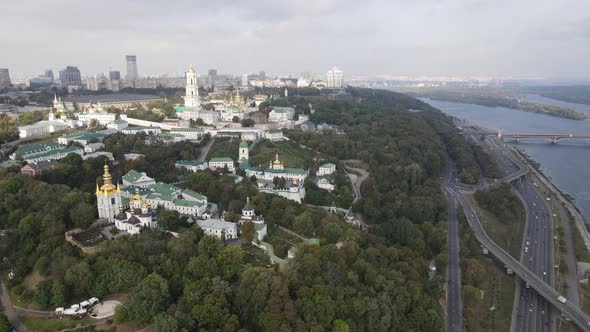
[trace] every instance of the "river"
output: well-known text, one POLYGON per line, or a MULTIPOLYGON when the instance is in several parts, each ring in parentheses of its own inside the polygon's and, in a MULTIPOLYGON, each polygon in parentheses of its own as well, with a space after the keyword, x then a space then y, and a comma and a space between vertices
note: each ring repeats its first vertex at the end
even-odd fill
MULTIPOLYGON (((515 145, 540 164, 541 169, 561 191, 566 193, 573 197, 578 208, 584 216, 587 222, 590 221, 590 140, 578 139, 563 139, 554 144, 545 139, 525 139, 517 143, 512 140, 506 139, 508 143, 515 145)), ((490 107, 461 103, 432 100, 425 98, 419 98, 449 115, 463 119, 480 126, 495 130, 499 129, 505 132, 540 133, 590 134, 590 119, 582 120, 572 120, 535 113, 531 113, 509 108, 497 107, 490 107)), ((543 103, 567 107, 590 115, 590 105, 586 105, 564 102, 536 95, 527 95, 526 101, 543 103)))

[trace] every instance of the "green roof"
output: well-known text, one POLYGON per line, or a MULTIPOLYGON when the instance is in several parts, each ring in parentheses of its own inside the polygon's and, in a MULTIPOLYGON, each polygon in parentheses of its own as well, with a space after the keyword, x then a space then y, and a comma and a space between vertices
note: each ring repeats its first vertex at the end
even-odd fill
POLYGON ((46 157, 50 157, 57 154, 65 153, 67 154, 82 150, 82 148, 76 146, 73 146, 62 149, 52 150, 36 155, 30 157, 33 158, 37 158, 41 157, 42 158, 46 157))
POLYGON ((195 127, 197 128, 171 128, 170 131, 173 132, 198 132, 200 133, 205 131, 205 129, 200 127, 195 127))
POLYGON ((133 183, 139 179, 143 174, 132 169, 127 174, 123 175, 122 179, 127 182, 129 182, 133 183))
POLYGON ((128 122, 120 118, 119 118, 117 119, 112 123, 119 124, 123 124, 128 122))
POLYGON ((174 204, 179 206, 194 207, 200 207, 204 206, 204 203, 196 202, 197 201, 192 201, 181 199, 175 199, 171 202, 174 204))
POLYGON ((21 162, 17 160, 8 160, 1 163, 0 164, 0 168, 9 168, 15 166, 20 166, 21 164, 21 162))
POLYGON ((327 163, 320 166, 322 168, 327 168, 336 167, 335 164, 331 163, 327 163))
POLYGON ((104 138, 107 135, 100 133, 88 133, 75 138, 73 139, 76 140, 87 140, 104 138))
POLYGON ((239 145, 240 148, 248 148, 248 143, 246 141, 242 141, 239 145))
POLYGON ((176 163, 177 166, 200 166, 205 164, 205 162, 198 161, 194 160, 177 160, 176 163))
POLYGON ((43 160, 45 161, 41 161, 34 163, 30 163, 26 165, 30 167, 34 170, 38 170, 42 169, 46 167, 57 165, 57 162, 55 161, 47 161, 43 160))
POLYGON ((73 138, 88 134, 90 132, 84 131, 79 131, 81 132, 76 132, 63 135, 61 136, 64 138, 73 138))
POLYGON ((182 195, 185 195, 194 198, 198 200, 206 200, 207 198, 207 197, 196 192, 190 189, 185 189, 182 191, 182 195))
POLYGON ((179 192, 180 190, 176 187, 167 183, 159 182, 150 187, 150 188, 153 192, 158 193, 164 196, 170 197, 171 198, 167 200, 170 200, 175 192, 179 192))
POLYGON ((320 245, 320 239, 315 238, 311 238, 306 240, 305 239, 305 244, 312 245, 320 245))
POLYGON ((265 226, 266 228, 266 224, 262 224, 254 223, 254 227, 257 232, 260 232, 265 226))
POLYGON ((215 157, 210 159, 210 162, 233 162, 233 159, 228 157, 215 157))
POLYGON ((16 156, 20 156, 32 154, 39 153, 46 151, 57 149, 65 148, 66 146, 62 144, 56 143, 48 143, 44 144, 38 144, 22 147, 18 149, 14 152, 16 156))
POLYGON ((268 168, 264 170, 266 171, 265 172, 271 173, 282 174, 304 174, 307 172, 303 169, 299 168, 290 168, 278 169, 268 168))
POLYGON ((277 113, 283 113, 290 112, 294 111, 294 109, 289 107, 273 107, 273 111, 277 113))
POLYGON ((176 112, 179 113, 181 113, 185 111, 185 107, 183 106, 178 106, 174 107, 176 112))
POLYGON ((136 131, 148 129, 161 129, 160 127, 152 126, 135 126, 131 127, 128 127, 122 130, 132 130, 136 131))

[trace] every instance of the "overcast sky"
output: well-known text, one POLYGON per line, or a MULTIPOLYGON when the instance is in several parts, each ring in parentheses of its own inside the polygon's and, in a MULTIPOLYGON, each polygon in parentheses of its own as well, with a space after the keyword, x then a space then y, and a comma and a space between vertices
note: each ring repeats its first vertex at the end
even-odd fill
POLYGON ((249 73, 264 70, 270 74, 298 74, 306 70, 323 74, 331 67, 339 66, 347 76, 400 75, 497 76, 590 78, 590 0, 293 0, 166 0, 104 0, 96 1, 52 0, 0 0, 0 67, 8 67, 13 75, 34 75, 46 68, 58 69, 70 65, 78 65, 83 75, 106 72, 111 68, 125 73, 125 54, 136 54, 140 74, 181 73, 191 62, 202 75, 208 68, 217 68, 219 73, 249 73))

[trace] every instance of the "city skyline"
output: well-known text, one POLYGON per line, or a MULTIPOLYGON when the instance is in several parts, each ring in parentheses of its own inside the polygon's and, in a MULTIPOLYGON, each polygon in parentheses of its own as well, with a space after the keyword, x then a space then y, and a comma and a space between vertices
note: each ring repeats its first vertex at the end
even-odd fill
POLYGON ((34 1, 10 4, 0 15, 0 28, 6 31, 19 25, 18 33, 0 35, 0 43, 12 52, 3 53, 0 67, 9 68, 12 76, 41 74, 47 68, 58 70, 69 65, 77 66, 84 76, 114 70, 125 72, 125 54, 137 55, 140 75, 182 73, 187 65, 192 63, 200 75, 214 67, 222 74, 254 73, 263 70, 270 74, 297 74, 306 70, 322 74, 334 66, 344 69, 349 77, 377 75, 531 77, 587 79, 590 75, 586 60, 590 55, 590 4, 571 0, 556 2, 547 0, 499 1, 469 0, 449 0, 442 3, 428 0, 411 3, 396 1, 369 0, 360 7, 354 3, 328 0, 272 3, 267 1, 246 4, 238 1, 225 1, 221 3, 177 1, 162 16, 162 5, 156 1, 144 1, 141 7, 128 1, 119 2, 83 3, 60 0, 47 5, 34 1), (88 21, 88 12, 101 19, 88 21))

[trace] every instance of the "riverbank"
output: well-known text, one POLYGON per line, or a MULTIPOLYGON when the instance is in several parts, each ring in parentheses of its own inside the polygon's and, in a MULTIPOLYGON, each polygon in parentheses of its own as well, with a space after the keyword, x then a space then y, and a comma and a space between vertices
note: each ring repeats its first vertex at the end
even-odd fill
POLYGON ((553 185, 553 184, 538 168, 529 161, 529 157, 524 155, 519 149, 510 145, 506 146, 518 155, 521 159, 530 169, 533 173, 542 183, 546 187, 550 190, 553 195, 559 199, 559 200, 567 210, 574 221, 576 227, 584 242, 586 250, 590 252, 590 233, 586 226, 586 221, 577 208, 560 190, 553 185))
POLYGON ((420 89, 403 89, 401 92, 417 98, 426 98, 434 100, 463 103, 491 107, 502 107, 515 109, 526 112, 537 113, 562 118, 574 120, 583 120, 589 117, 586 114, 567 107, 543 103, 526 101, 526 97, 519 94, 513 91, 480 89, 442 89, 436 88, 426 89, 422 88, 420 89))

